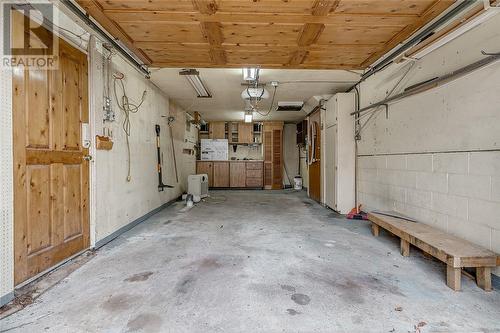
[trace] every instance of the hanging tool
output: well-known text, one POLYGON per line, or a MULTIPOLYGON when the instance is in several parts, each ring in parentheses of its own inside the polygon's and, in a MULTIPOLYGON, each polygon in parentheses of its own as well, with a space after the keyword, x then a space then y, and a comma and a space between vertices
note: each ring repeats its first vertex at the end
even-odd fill
POLYGON ((168 185, 163 184, 162 177, 161 153, 160 148, 160 125, 156 124, 155 127, 157 139, 156 141, 157 145, 157 150, 158 170, 158 177, 159 181, 158 190, 163 192, 164 188, 174 188, 174 186, 168 185))
POLYGON ((176 177, 176 181, 177 183, 179 182, 178 175, 178 171, 176 163, 176 159, 174 143, 173 136, 173 130, 171 124, 175 121, 175 117, 171 116, 169 116, 168 119, 168 123, 170 131, 170 135, 172 150, 174 165, 175 173, 176 177))

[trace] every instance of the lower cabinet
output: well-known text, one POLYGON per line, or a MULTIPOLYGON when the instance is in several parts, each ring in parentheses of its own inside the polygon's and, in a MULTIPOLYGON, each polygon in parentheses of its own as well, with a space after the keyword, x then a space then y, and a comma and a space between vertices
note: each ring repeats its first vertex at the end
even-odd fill
POLYGON ((196 168, 196 174, 207 174, 209 181, 209 187, 214 188, 264 188, 264 169, 263 162, 259 161, 197 161, 196 168))
POLYGON ((230 187, 246 187, 246 162, 231 162, 230 165, 230 187))
POLYGON ((263 186, 263 163, 261 162, 247 162, 246 165, 246 187, 255 188, 262 188, 263 186))
POLYGON ((196 173, 199 174, 206 174, 208 175, 209 187, 213 187, 213 163, 215 162, 205 161, 198 161, 196 165, 196 173))
POLYGON ((223 162, 213 162, 213 187, 218 187, 222 188, 229 187, 230 185, 230 164, 231 163, 222 161, 223 162))

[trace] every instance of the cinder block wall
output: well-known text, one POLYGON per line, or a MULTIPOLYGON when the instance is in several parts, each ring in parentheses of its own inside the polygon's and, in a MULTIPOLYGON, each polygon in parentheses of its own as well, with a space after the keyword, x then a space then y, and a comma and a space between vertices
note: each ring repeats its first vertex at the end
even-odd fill
MULTIPOLYGON (((382 107, 361 131, 361 140, 358 144, 358 198, 367 210, 379 209, 396 211, 500 253, 500 154, 500 62, 489 66, 443 86, 405 99, 390 105, 387 115, 382 107)), ((444 74, 484 58, 479 51, 491 49, 492 45, 500 45, 500 19, 499 15, 428 55, 417 63, 394 93, 400 92, 406 87, 444 74)), ((392 66, 370 78, 361 85, 361 105, 365 106, 384 99, 408 69, 409 63, 392 66)), ((364 117, 360 122, 365 123, 369 117, 364 117)), ((500 276, 500 269, 496 268, 495 273, 500 276)))
POLYGON ((379 209, 394 210, 485 247, 500 254, 500 219, 498 213, 500 209, 500 151, 492 152, 477 152, 365 156, 359 157, 359 179, 358 183, 359 199, 368 210, 379 209))

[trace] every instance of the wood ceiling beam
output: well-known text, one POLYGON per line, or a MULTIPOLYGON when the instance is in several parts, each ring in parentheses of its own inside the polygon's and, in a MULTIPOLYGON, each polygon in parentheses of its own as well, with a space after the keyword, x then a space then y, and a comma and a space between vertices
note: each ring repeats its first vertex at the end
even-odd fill
MULTIPOLYGON (((319 38, 325 28, 325 23, 305 23, 302 30, 297 42, 299 48, 309 46, 315 43, 319 38)), ((316 0, 314 4, 311 12, 312 16, 319 17, 326 17, 330 12, 335 10, 339 4, 339 0, 316 0)), ((308 52, 305 50, 298 49, 291 57, 288 62, 289 65, 299 65, 303 63, 307 56, 308 52)))
MULTIPOLYGON (((222 44, 224 39, 222 31, 220 22, 206 22, 202 21, 201 23, 202 30, 208 43, 210 48, 209 53, 211 59, 214 64, 218 65, 222 65, 226 64, 227 60, 226 54, 224 49, 222 48, 222 44)), ((218 10, 216 2, 212 0, 193 0, 193 4, 194 8, 202 14, 210 16, 215 14, 218 10)))
POLYGON ((104 13, 114 20, 121 23, 142 23, 146 22, 153 23, 181 23, 204 22, 237 23, 249 24, 256 23, 291 24, 320 23, 330 25, 346 25, 364 27, 362 26, 370 27, 374 26, 381 27, 400 27, 402 28, 408 24, 408 20, 418 18, 418 15, 398 14, 393 15, 367 14, 333 13, 327 16, 317 16, 302 14, 287 14, 281 13, 273 14, 261 13, 252 16, 250 21, 247 13, 228 13, 218 12, 212 15, 208 15, 195 12, 188 13, 182 12, 155 11, 141 10, 105 10, 104 13))
POLYGON ((302 64, 305 60, 308 54, 308 51, 306 50, 296 50, 292 55, 288 63, 289 66, 294 66, 302 64))
POLYGON ((193 6, 197 11, 203 14, 212 15, 216 13, 218 9, 218 7, 215 1, 211 0, 192 0, 193 6))
POLYGON ((142 50, 135 46, 133 41, 128 34, 123 31, 120 26, 113 21, 109 19, 107 15, 105 15, 103 10, 101 6, 97 1, 93 0, 77 0, 78 4, 90 15, 108 32, 113 36, 121 41, 131 51, 142 61, 147 65, 151 65, 152 61, 142 50))
POLYGON ((319 37, 323 31, 326 25, 322 24, 312 23, 308 23, 304 25, 302 32, 299 37, 298 40, 298 46, 300 47, 309 46, 317 41, 319 37))
POLYGON ((316 0, 313 6, 312 12, 311 12, 313 16, 325 16, 332 12, 336 11, 335 10, 338 6, 340 2, 340 0, 316 0))
POLYGON ((203 32, 208 43, 212 46, 221 46, 224 40, 224 39, 220 24, 216 22, 202 22, 201 25, 203 32))
POLYGON ((224 49, 219 49, 213 48, 211 49, 210 50, 210 56, 213 62, 218 65, 223 65, 227 63, 226 53, 225 53, 224 49))

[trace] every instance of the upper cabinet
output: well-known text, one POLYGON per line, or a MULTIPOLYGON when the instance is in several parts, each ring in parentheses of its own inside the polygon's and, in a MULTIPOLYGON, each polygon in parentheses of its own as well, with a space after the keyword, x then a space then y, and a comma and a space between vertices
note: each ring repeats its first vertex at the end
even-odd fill
POLYGON ((226 123, 221 121, 222 122, 210 122, 209 127, 209 138, 212 139, 225 139, 226 137, 226 123))
POLYGON ((253 133, 253 124, 251 123, 238 123, 238 143, 252 143, 254 142, 253 133))
POLYGON ((201 139, 227 139, 230 144, 236 145, 241 144, 245 145, 250 144, 262 144, 262 130, 263 122, 248 123, 240 122, 235 122, 213 121, 200 128, 199 137, 201 139))

